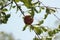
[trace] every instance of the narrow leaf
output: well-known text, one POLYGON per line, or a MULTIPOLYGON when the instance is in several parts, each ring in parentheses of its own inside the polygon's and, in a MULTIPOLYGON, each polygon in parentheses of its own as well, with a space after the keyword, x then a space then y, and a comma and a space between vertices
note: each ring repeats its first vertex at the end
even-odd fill
POLYGON ((45 14, 44 19, 46 19, 48 15, 49 14, 45 14))
POLYGON ((9 10, 5 8, 1 10, 4 12, 9 10))
POLYGON ((25 25, 23 28, 23 32, 27 27, 28 25, 25 25))
POLYGON ((55 13, 57 11, 53 9, 50 9, 51 14, 52 13, 55 13))
POLYGON ((15 2, 19 2, 21 0, 15 0, 15 2))
POLYGON ((32 25, 30 25, 30 33, 33 29, 34 31, 34 26, 32 25))
POLYGON ((38 27, 34 27, 34 32, 38 35, 40 35, 43 31, 38 27))
POLYGON ((37 11, 34 7, 34 11, 37 13, 38 13, 38 9, 37 11))
POLYGON ((40 20, 42 21, 39 21, 39 25, 43 24, 44 20, 40 20))
POLYGON ((47 36, 46 40, 52 40, 52 37, 50 37, 48 38, 47 36))
POLYGON ((12 6, 14 8, 17 6, 12 6))
POLYGON ((39 27, 43 29, 42 30, 46 32, 48 30, 44 27, 39 27))

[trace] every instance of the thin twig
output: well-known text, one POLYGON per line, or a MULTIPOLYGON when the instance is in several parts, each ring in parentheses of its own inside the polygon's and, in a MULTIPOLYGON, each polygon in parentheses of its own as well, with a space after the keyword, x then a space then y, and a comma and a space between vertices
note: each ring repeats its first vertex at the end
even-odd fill
POLYGON ((37 6, 40 7, 45 7, 49 8, 60 9, 60 8, 55 7, 45 6, 37 6))
POLYGON ((19 5, 15 2, 15 0, 14 1, 16 5, 18 9, 19 7, 19 9, 23 15, 24 17, 25 15, 24 14, 24 10, 23 12, 19 5))
POLYGON ((59 18, 54 14, 53 14, 59 21, 60 19, 60 18, 59 18))
MULTIPOLYGON (((40 2, 43 6, 42 7, 54 8, 55 9, 60 9, 60 8, 53 7, 45 6, 42 2, 38 0, 38 2, 40 2)), ((60 18, 59 18, 54 14, 53 14, 59 21, 60 19, 60 18)))
POLYGON ((1 7, 0 10, 12 3, 12 2, 9 3, 1 7))
POLYGON ((42 7, 54 8, 55 9, 60 9, 60 8, 55 7, 45 6, 42 2, 38 0, 38 2, 40 2, 43 6, 42 7))

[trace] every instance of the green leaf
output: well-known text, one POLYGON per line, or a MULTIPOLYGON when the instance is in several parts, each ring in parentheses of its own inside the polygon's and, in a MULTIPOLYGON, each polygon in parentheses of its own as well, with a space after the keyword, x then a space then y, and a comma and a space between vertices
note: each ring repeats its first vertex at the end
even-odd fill
POLYGON ((2 16, 3 15, 2 17, 0 14, 1 18, 0 22, 6 24, 8 20, 8 18, 6 18, 6 13, 5 12, 1 12, 2 16))
POLYGON ((57 11, 53 9, 50 9, 51 14, 52 13, 55 13, 57 11))
POLYGON ((60 32, 60 30, 59 28, 57 33, 60 32))
POLYGON ((34 32, 38 35, 40 35, 43 31, 38 27, 34 27, 34 32))
POLYGON ((3 12, 8 11, 8 10, 9 9, 6 8, 2 9, 3 12))
POLYGON ((34 10, 37 14, 38 13, 38 9, 37 11, 35 7, 34 10))
POLYGON ((53 31, 49 31, 48 34, 49 36, 53 36, 53 31))
POLYGON ((0 6, 4 5, 2 4, 4 3, 0 2, 0 6))
POLYGON ((32 25, 30 25, 30 33, 32 29, 33 30, 34 30, 34 26, 32 25))
POLYGON ((0 20, 0 24, 2 24, 2 20, 0 20))
POLYGON ((8 14, 7 13, 6 18, 8 18, 12 15, 8 14))
POLYGON ((58 28, 57 30, 56 28, 54 31, 53 29, 53 34, 55 34, 59 32, 58 28))
POLYGON ((46 9, 44 7, 40 7, 41 11, 42 10, 46 9))
POLYGON ((6 16, 6 13, 5 12, 1 12, 2 15, 5 16, 6 16))
POLYGON ((39 7, 39 12, 38 10, 39 14, 44 8, 45 7, 39 7))
POLYGON ((19 2, 21 0, 15 0, 15 2, 19 2))
POLYGON ((9 19, 4 18, 6 19, 2 20, 2 23, 6 24, 8 20, 9 19))
POLYGON ((41 7, 39 10, 39 14, 41 11, 41 7))
POLYGON ((48 30, 44 27, 39 27, 43 29, 42 30, 46 32, 48 30))
POLYGON ((14 8, 17 6, 12 6, 14 8))
POLYGON ((60 30, 60 25, 58 27, 60 30))
POLYGON ((31 1, 33 0, 21 0, 19 1, 23 2, 26 7, 29 8, 31 7, 31 1))
POLYGON ((26 25, 23 27, 23 31, 25 31, 28 25, 26 25))
POLYGON ((44 20, 40 20, 42 21, 39 21, 39 25, 43 24, 44 20))
POLYGON ((5 2, 5 0, 1 0, 4 2, 5 2))
POLYGON ((48 15, 49 14, 45 14, 44 19, 46 19, 48 15))
POLYGON ((36 37, 34 38, 32 39, 34 40, 40 40, 36 37))
POLYGON ((52 40, 52 38, 50 37, 48 38, 47 36, 46 40, 52 40))

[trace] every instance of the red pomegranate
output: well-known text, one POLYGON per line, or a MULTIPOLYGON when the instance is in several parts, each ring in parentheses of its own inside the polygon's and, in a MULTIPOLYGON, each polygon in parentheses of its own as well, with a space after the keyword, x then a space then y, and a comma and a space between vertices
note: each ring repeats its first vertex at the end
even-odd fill
POLYGON ((24 23, 28 25, 31 25, 33 21, 33 19, 30 15, 26 15, 24 18, 24 23))

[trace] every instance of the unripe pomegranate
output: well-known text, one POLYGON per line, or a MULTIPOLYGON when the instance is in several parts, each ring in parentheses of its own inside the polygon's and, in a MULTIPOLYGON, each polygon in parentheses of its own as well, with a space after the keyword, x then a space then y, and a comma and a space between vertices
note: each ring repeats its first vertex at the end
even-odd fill
POLYGON ((31 25, 33 21, 33 19, 30 15, 26 15, 24 18, 24 23, 28 25, 31 25))

